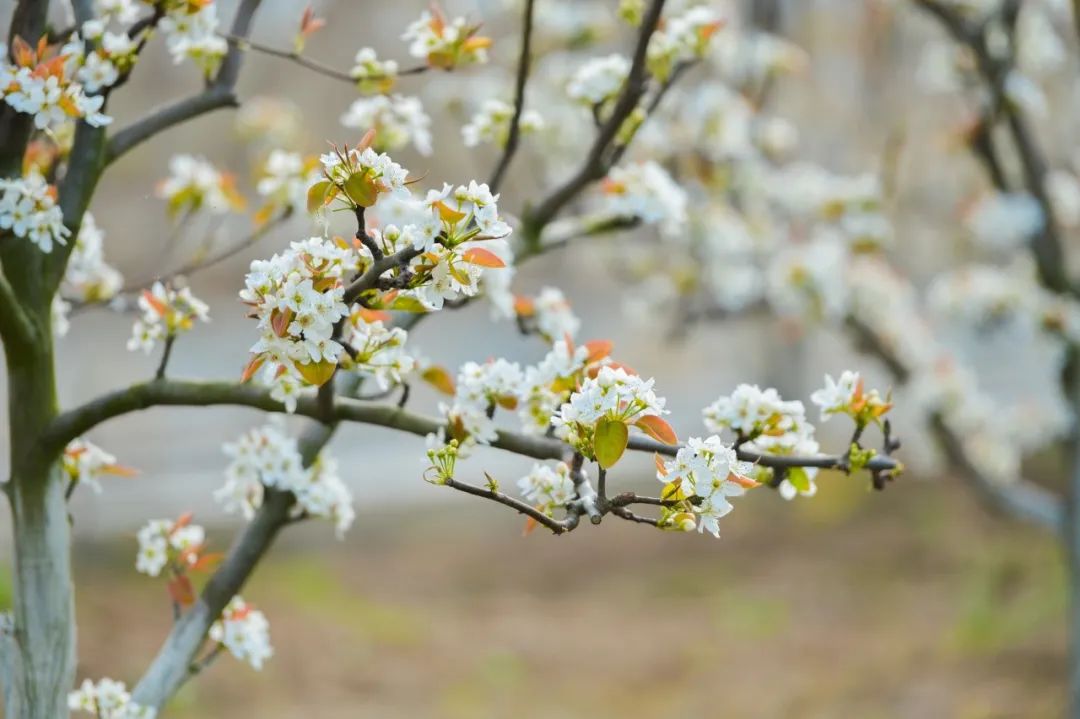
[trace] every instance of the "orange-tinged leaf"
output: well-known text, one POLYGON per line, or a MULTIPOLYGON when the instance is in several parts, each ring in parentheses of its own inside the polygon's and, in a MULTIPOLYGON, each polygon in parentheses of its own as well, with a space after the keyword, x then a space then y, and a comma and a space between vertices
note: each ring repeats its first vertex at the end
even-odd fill
POLYGON ((105 473, 115 476, 129 478, 136 477, 139 473, 137 469, 123 465, 117 464, 109 464, 102 468, 105 473))
POLYGON ((744 475, 734 473, 730 473, 726 479, 744 488, 752 488, 756 487, 760 484, 753 479, 744 475))
POLYGON ((668 471, 666 467, 663 459, 659 453, 654 453, 654 460, 657 471, 659 476, 664 477, 668 476, 668 471))
POLYGON ((357 146, 357 150, 362 152, 364 150, 372 146, 376 137, 377 132, 375 128, 370 128, 364 135, 357 146))
POLYGON ((439 215, 441 220, 452 224, 456 224, 466 217, 466 213, 453 209, 443 201, 439 200, 433 204, 439 215))
POLYGON ((536 519, 527 515, 525 525, 523 531, 522 536, 527 536, 533 532, 539 524, 536 519))
POLYGON ((608 469, 616 464, 625 451, 628 441, 628 428, 623 421, 602 418, 598 423, 594 433, 593 449, 596 460, 602 468, 608 469))
POLYGON ((514 310, 517 315, 521 317, 532 317, 535 313, 535 305, 532 299, 524 296, 514 295, 514 310))
POLYGON ((360 308, 357 314, 363 321, 369 324, 378 321, 386 322, 390 321, 391 316, 388 312, 380 310, 375 310, 364 308, 360 308))
POLYGON ((453 379, 445 368, 435 365, 425 368, 421 375, 422 379, 430 384, 438 390, 443 393, 451 396, 455 394, 455 384, 453 379))
POLYGON ((174 602, 183 606, 189 606, 194 603, 195 599, 194 589, 190 579, 185 575, 181 575, 173 578, 168 582, 168 591, 174 602))
POLYGON ((16 35, 12 42, 11 53, 16 65, 23 67, 29 67, 35 64, 36 60, 34 51, 28 43, 21 37, 16 35))
POLYGON ((191 565, 191 569, 195 571, 208 571, 216 567, 221 562, 224 557, 224 553, 210 553, 199 556, 197 560, 191 565))
POLYGON ((287 310, 283 311, 276 309, 271 313, 271 328, 278 337, 286 337, 288 327, 292 320, 293 316, 292 310, 287 310))
POLYGON ((608 340, 593 340, 583 344, 589 353, 587 359, 587 363, 592 363, 609 356, 613 350, 613 343, 608 340))
POLYGON ((474 51, 480 49, 485 49, 491 47, 493 43, 492 37, 474 36, 467 39, 463 44, 463 48, 467 51, 474 51))
POLYGON ((253 223, 257 230, 267 224, 272 218, 276 207, 272 203, 268 203, 261 206, 253 215, 253 223))
POLYGON ((481 248, 471 248, 464 253, 463 257, 465 261, 481 266, 491 268, 502 268, 506 266, 504 261, 491 251, 481 248))
POLYGON ((241 377, 241 382, 244 383, 248 382, 263 365, 267 359, 266 355, 261 353, 252 357, 244 368, 241 377))
POLYGON ((168 313, 168 306, 160 300, 149 290, 143 290, 142 297, 159 315, 163 316, 168 313))
POLYGON ((295 367, 300 374, 310 385, 321 386, 330 380, 333 376, 337 368, 336 363, 325 360, 315 363, 295 363, 295 367))
POLYGON ((642 430, 655 439, 667 445, 674 445, 678 444, 678 438, 673 429, 667 421, 660 417, 655 415, 645 415, 635 422, 635 426, 642 430))
POLYGON ((365 172, 355 172, 346 179, 342 188, 350 200, 360 207, 370 207, 375 204, 380 188, 379 183, 365 172))
POLYGON ((189 511, 181 514, 174 524, 172 531, 174 533, 190 524, 194 516, 193 512, 189 511))

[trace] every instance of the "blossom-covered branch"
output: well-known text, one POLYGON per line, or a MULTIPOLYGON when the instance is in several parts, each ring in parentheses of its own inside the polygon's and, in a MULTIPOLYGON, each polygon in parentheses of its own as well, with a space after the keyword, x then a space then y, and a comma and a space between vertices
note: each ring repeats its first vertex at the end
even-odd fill
MULTIPOLYGON (((1004 115, 1022 166, 1027 191, 1037 201, 1044 218, 1042 229, 1032 238, 1032 249, 1042 282, 1052 291, 1075 294, 1080 291, 1070 280, 1052 204, 1046 189, 1047 164, 1017 97, 1023 91, 1016 89, 1027 82, 1012 65, 1011 51, 1002 56, 991 48, 984 22, 966 20, 957 10, 938 0, 914 0, 915 4, 938 19, 955 40, 974 54, 978 70, 993 97, 993 106, 986 111, 991 118, 999 112, 1004 115)), ((993 159, 992 142, 988 129, 977 128, 977 132, 986 132, 982 137, 975 137, 982 143, 981 152, 996 183, 1000 183, 1004 176, 998 163, 993 159)), ((1012 11, 1013 22, 1019 7, 1017 2, 1012 11)))
POLYGON ((237 10, 230 34, 230 47, 213 81, 197 94, 162 106, 114 134, 109 140, 104 155, 104 164, 110 164, 143 142, 163 131, 213 110, 236 105, 235 87, 239 74, 243 53, 237 39, 248 35, 261 0, 242 0, 237 10))
MULTIPOLYGON (((124 415, 158 406, 180 406, 199 407, 221 405, 244 406, 264 411, 284 413, 288 409, 265 389, 254 385, 225 382, 208 382, 165 380, 137 384, 102 396, 82 406, 63 413, 52 422, 44 437, 40 451, 48 453, 104 422, 124 415)), ((409 412, 392 405, 375 404, 338 396, 335 403, 333 419, 387 427, 422 436, 438 432, 444 425, 438 420, 409 412)), ((556 439, 500 430, 490 446, 536 459, 563 459, 571 452, 567 444, 556 439)), ((829 469, 843 466, 844 456, 797 457, 768 455, 741 448, 738 455, 745 461, 781 468, 803 466, 829 469)), ((627 449, 674 456, 681 445, 663 443, 644 437, 629 438, 627 449)), ((294 414, 321 420, 321 411, 314 396, 298 399, 294 414)), ((871 470, 896 470, 901 465, 890 457, 877 456, 865 466, 871 470)))
POLYGON ((652 0, 641 21, 638 36, 629 70, 621 92, 599 130, 587 155, 579 170, 526 214, 526 236, 537 238, 545 225, 555 218, 562 208, 581 192, 588 184, 602 178, 610 168, 610 162, 605 159, 624 123, 634 110, 645 91, 647 75, 646 62, 650 39, 658 28, 665 0, 652 0))

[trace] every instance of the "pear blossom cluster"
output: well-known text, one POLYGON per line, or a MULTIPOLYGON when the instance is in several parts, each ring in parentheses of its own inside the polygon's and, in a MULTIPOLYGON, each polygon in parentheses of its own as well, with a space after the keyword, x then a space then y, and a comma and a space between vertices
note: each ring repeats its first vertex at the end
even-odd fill
POLYGON ((374 314, 368 311, 354 311, 349 317, 347 340, 351 350, 345 357, 346 367, 366 377, 371 377, 380 388, 386 390, 401 383, 417 366, 416 360, 404 350, 409 335, 403 328, 388 326, 386 318, 380 314, 374 314))
POLYGON ((157 186, 157 195, 166 200, 170 215, 196 211, 204 208, 216 215, 243 208, 244 200, 237 190, 233 176, 219 171, 214 165, 204 158, 186 154, 172 156, 169 162, 169 176, 157 186))
POLYGON ((264 614, 250 605, 239 596, 234 596, 223 611, 221 618, 212 624, 208 634, 210 640, 223 647, 238 660, 249 663, 254 670, 260 670, 273 653, 269 633, 269 623, 264 614))
POLYGON ((409 53, 412 57, 423 59, 432 67, 448 70, 458 66, 487 62, 487 50, 492 44, 491 39, 477 34, 480 28, 478 24, 471 24, 463 17, 448 20, 437 5, 433 5, 429 11, 424 11, 418 19, 409 25, 403 34, 402 39, 409 43, 409 53))
POLYGON ((595 458, 594 434, 601 419, 631 425, 641 421, 645 417, 659 417, 667 412, 664 408, 666 401, 653 391, 654 379, 646 380, 619 367, 601 366, 595 378, 586 378, 578 388, 551 419, 555 434, 588 458, 595 458))
POLYGON ((399 68, 398 63, 393 60, 379 60, 376 51, 368 46, 357 51, 350 74, 357 82, 359 88, 362 92, 375 93, 384 93, 390 90, 396 82, 399 68))
POLYGON ((170 3, 168 11, 158 25, 165 38, 168 51, 175 65, 191 59, 207 76, 212 75, 217 69, 228 50, 228 44, 219 32, 219 19, 217 13, 217 4, 212 0, 208 2, 190 2, 170 3))
POLYGON ((705 439, 691 438, 678 451, 674 459, 657 463, 657 478, 666 485, 661 496, 676 502, 675 506, 666 507, 661 517, 661 525, 685 531, 696 529, 719 538, 719 520, 733 509, 729 497, 742 496, 746 489, 758 485, 750 476, 753 469, 749 463, 738 460, 734 448, 724 444, 718 436, 713 435, 705 439))
POLYGON ((272 367, 275 374, 320 386, 330 379, 345 348, 334 337, 334 326, 349 313, 344 300, 344 279, 352 276, 360 267, 361 256, 353 246, 345 242, 313 237, 307 240, 291 243, 289 249, 266 260, 253 261, 240 297, 257 319, 261 337, 250 349, 254 356, 250 366, 256 368, 264 363, 272 367))
POLYGON ((248 431, 234 442, 225 444, 222 451, 231 459, 225 471, 225 484, 215 492, 215 497, 227 513, 239 513, 249 521, 262 504, 267 489, 292 492, 297 498, 293 513, 329 519, 333 522, 338 536, 343 536, 355 518, 351 494, 338 473, 337 462, 324 452, 308 468, 304 465, 296 439, 277 426, 271 424, 248 431))
POLYGON ((531 319, 538 334, 548 342, 568 338, 572 339, 577 336, 581 323, 561 289, 544 286, 534 298, 518 298, 517 313, 520 319, 531 319))
POLYGON ((82 438, 77 438, 67 445, 61 457, 61 466, 71 485, 87 485, 97 493, 101 492, 100 478, 105 475, 124 476, 133 476, 133 470, 118 464, 116 457, 94 444, 82 438))
POLYGON ((104 102, 103 96, 86 94, 88 90, 76 75, 81 58, 76 47, 59 48, 47 45, 45 37, 34 49, 21 39, 16 37, 11 48, 15 63, 10 63, 7 45, 0 44, 0 98, 15 111, 33 116, 34 125, 38 130, 55 129, 79 119, 98 127, 108 125, 112 119, 100 112, 104 102))
POLYGON ((274 148, 270 153, 261 167, 260 175, 256 185, 256 192, 264 198, 271 209, 286 208, 301 213, 306 207, 307 188, 317 179, 316 164, 299 153, 274 148))
POLYGON ((826 421, 836 414, 848 414, 860 425, 879 418, 891 408, 892 404, 890 400, 882 397, 876 389, 865 390, 860 374, 846 369, 837 380, 826 373, 824 387, 815 391, 810 398, 813 403, 819 406, 822 421, 826 421))
POLYGON ((362 97, 353 102, 339 120, 345 128, 375 130, 374 149, 385 152, 399 150, 411 144, 421 155, 430 156, 433 151, 430 126, 431 121, 418 97, 380 94, 367 97, 362 97))
POLYGON ((114 297, 122 289, 123 281, 122 274, 107 262, 104 255, 104 245, 105 233, 97 224, 92 214, 88 212, 84 214, 76 239, 74 247, 69 257, 59 295, 68 300, 86 303, 106 301, 114 297))
MULTIPOLYGON (((446 417, 450 436, 459 442, 463 451, 477 444, 488 444, 497 437, 496 425, 493 418, 497 407, 515 411, 518 404, 518 395, 523 378, 521 366, 500 358, 483 364, 469 362, 462 366, 456 380, 454 397, 452 403, 440 403, 440 412, 446 417)), ((431 437, 430 442, 441 441, 442 437, 431 437)))
POLYGON ((0 230, 28 240, 46 253, 51 253, 54 244, 66 245, 71 231, 65 226, 62 212, 57 202, 56 189, 34 170, 18 179, 0 179, 0 230))
POLYGON ((556 509, 563 508, 576 498, 576 489, 571 469, 565 462, 560 462, 553 466, 537 463, 528 474, 518 480, 518 488, 528 502, 550 516, 556 509))
POLYGON ((687 195, 674 181, 668 172, 655 162, 648 162, 619 166, 613 169, 601 184, 604 195, 603 211, 617 217, 637 218, 646 223, 660 224, 666 234, 673 234, 681 230, 687 219, 687 195))
POLYGON ((174 289, 161 282, 155 282, 151 289, 143 291, 138 300, 141 316, 135 320, 131 337, 126 345, 129 351, 142 351, 148 355, 159 341, 167 341, 176 336, 193 328, 196 321, 209 322, 208 305, 194 296, 188 287, 174 289))
MULTIPOLYGON (((462 129, 462 138, 466 147, 474 147, 487 143, 502 146, 506 144, 514 111, 514 106, 497 99, 487 99, 481 106, 479 110, 462 129)), ((544 129, 544 120, 536 110, 524 109, 520 116, 518 126, 522 137, 544 129)))
POLYGON ((566 87, 566 94, 571 100, 591 108, 600 108, 617 96, 630 71, 630 61, 622 55, 612 54, 607 56, 591 59, 580 66, 566 87))
POLYGON ((524 431, 531 434, 544 434, 550 429, 552 417, 569 398, 590 364, 590 349, 585 345, 574 346, 565 339, 556 341, 543 360, 536 365, 527 367, 524 374, 524 382, 520 391, 519 416, 524 431))
POLYGON ((154 719, 157 711, 151 707, 144 707, 133 701, 124 683, 107 678, 103 678, 96 682, 86 678, 78 689, 69 693, 67 702, 69 710, 73 712, 82 712, 92 715, 97 719, 154 719))
POLYGON ((154 577, 158 577, 167 566, 175 574, 182 574, 188 569, 198 566, 201 552, 204 548, 206 537, 204 527, 191 523, 189 514, 176 521, 165 519, 151 520, 137 532, 138 549, 135 566, 138 572, 154 577))
POLYGON ((711 41, 717 32, 724 25, 724 21, 714 9, 704 5, 698 5, 690 8, 682 14, 667 19, 663 26, 651 38, 647 53, 648 68, 653 75, 662 80, 668 79, 673 71, 682 64, 705 58, 709 50, 711 41))

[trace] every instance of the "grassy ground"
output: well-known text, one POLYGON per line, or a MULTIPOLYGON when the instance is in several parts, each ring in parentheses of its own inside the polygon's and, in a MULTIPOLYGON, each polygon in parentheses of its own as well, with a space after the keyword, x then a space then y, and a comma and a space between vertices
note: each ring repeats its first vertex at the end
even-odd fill
MULTIPOLYGON (((1061 714, 1064 647, 1062 578, 1054 547, 1047 537, 984 515, 965 493, 940 483, 909 482, 881 494, 866 494, 860 482, 827 481, 816 500, 787 505, 763 492, 743 502, 726 520, 724 539, 669 535, 613 521, 558 538, 537 533, 522 539, 518 520, 496 507, 472 502, 439 510, 362 515, 345 543, 334 543, 326 526, 302 527, 280 545, 244 593, 270 616, 277 655, 259 674, 226 656, 183 691, 165 717, 320 717, 560 719, 574 717, 1051 717, 1061 714)), ((78 547, 81 675, 134 679, 168 628, 170 620, 164 587, 130 571, 133 539, 115 545, 78 547)), ((213 532, 217 544, 227 544, 227 531, 213 532)))

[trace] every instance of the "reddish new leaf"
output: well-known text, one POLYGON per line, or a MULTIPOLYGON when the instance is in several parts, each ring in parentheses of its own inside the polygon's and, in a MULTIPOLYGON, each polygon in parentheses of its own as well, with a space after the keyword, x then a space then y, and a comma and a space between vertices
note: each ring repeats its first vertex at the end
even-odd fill
POLYGON ((491 251, 481 248, 476 247, 468 250, 462 255, 465 261, 484 267, 493 268, 502 268, 506 266, 504 261, 491 251))
POLYGON ((674 445, 678 444, 678 438, 670 424, 660 417, 655 415, 646 415, 638 420, 635 425, 655 439, 667 445, 674 445))

